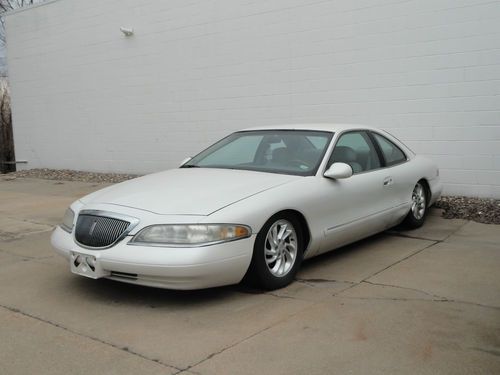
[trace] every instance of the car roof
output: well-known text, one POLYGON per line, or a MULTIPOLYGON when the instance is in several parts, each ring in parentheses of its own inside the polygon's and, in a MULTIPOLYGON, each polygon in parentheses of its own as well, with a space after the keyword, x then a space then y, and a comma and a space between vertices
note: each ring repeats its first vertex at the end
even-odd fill
POLYGON ((269 130, 298 130, 321 131, 325 131, 337 133, 352 130, 370 130, 378 132, 388 138, 406 151, 408 155, 416 155, 411 149, 398 139, 386 131, 375 127, 361 124, 331 123, 303 123, 301 124, 289 124, 267 125, 260 126, 243 129, 242 131, 269 130))
POLYGON ((268 125, 259 126, 243 129, 243 131, 258 130, 307 130, 320 131, 339 132, 347 130, 361 129, 378 130, 377 128, 360 124, 345 124, 323 123, 303 123, 301 124, 290 124, 268 125))

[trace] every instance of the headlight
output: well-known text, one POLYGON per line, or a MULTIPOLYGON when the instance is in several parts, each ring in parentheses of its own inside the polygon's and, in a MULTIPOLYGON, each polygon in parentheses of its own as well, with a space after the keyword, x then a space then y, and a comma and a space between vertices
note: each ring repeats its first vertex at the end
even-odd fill
POLYGON ((74 223, 74 219, 75 215, 71 208, 68 208, 65 213, 62 221, 61 228, 69 233, 71 233, 73 228, 74 223))
POLYGON ((168 246, 204 246, 217 243, 235 240, 248 237, 252 234, 249 227, 242 225, 220 224, 176 224, 174 225, 155 225, 144 228, 137 234, 133 238, 129 243, 132 244, 138 244, 168 246))

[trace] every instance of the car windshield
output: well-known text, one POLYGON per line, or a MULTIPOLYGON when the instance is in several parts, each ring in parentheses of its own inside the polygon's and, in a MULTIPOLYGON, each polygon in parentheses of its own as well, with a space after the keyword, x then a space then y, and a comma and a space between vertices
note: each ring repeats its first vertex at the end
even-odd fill
POLYGON ((206 149, 182 166, 184 168, 195 167, 236 169, 307 176, 315 174, 324 155, 334 133, 319 131, 287 130, 261 130, 259 131, 245 131, 234 133, 225 138, 206 149))

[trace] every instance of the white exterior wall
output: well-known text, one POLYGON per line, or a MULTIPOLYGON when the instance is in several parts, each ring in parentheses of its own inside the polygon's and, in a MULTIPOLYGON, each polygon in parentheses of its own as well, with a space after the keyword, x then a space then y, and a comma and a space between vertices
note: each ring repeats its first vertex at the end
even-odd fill
POLYGON ((307 122, 354 122, 378 126, 395 134, 417 152, 428 155, 439 163, 446 194, 500 197, 500 1, 482 0, 354 0, 332 1, 304 0, 167 0, 163 1, 101 0, 58 0, 7 15, 8 59, 12 90, 16 155, 18 160, 28 160, 27 168, 67 168, 83 170, 144 173, 174 167, 186 156, 191 155, 232 130, 260 124, 307 122), (120 25, 134 28, 135 35, 127 39, 119 30, 120 25))

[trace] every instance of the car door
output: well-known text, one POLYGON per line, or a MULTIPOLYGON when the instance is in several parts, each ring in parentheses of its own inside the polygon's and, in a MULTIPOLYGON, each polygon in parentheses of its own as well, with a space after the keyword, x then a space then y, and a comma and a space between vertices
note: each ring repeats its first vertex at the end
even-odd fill
POLYGON ((406 216, 411 202, 411 195, 416 182, 413 170, 408 167, 407 163, 409 159, 405 152, 393 142, 383 135, 373 131, 371 133, 376 144, 379 148, 383 158, 387 177, 392 181, 391 185, 387 187, 395 201, 392 211, 392 219, 390 225, 394 225, 401 221, 402 218, 406 216))
POLYGON ((342 162, 350 165, 353 171, 353 176, 343 179, 333 179, 322 177, 321 180, 324 203, 322 208, 325 226, 324 231, 324 240, 317 253, 321 253, 360 239, 386 229, 390 221, 390 209, 394 204, 394 198, 390 192, 390 188, 393 182, 383 167, 383 161, 368 131, 356 130, 340 134, 327 164, 326 170, 335 162, 342 162))

